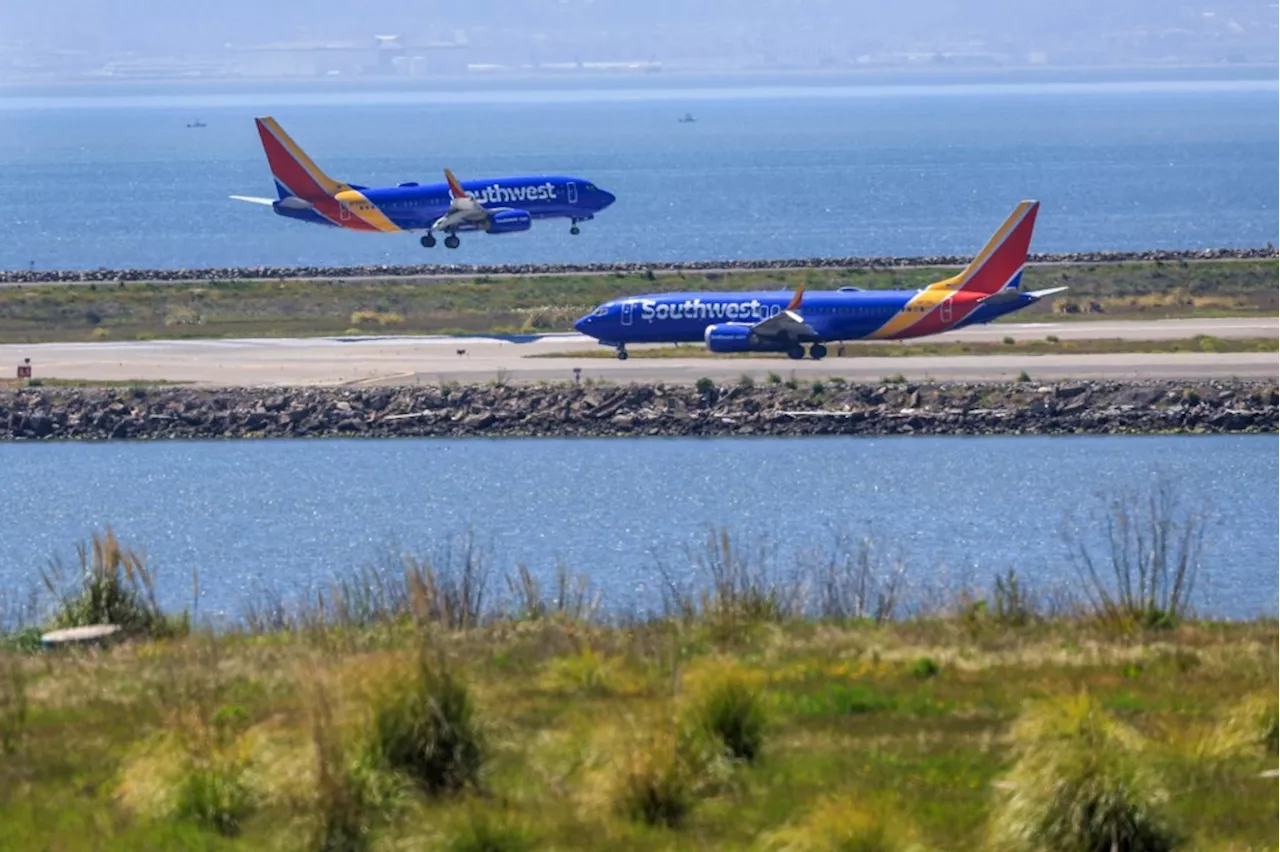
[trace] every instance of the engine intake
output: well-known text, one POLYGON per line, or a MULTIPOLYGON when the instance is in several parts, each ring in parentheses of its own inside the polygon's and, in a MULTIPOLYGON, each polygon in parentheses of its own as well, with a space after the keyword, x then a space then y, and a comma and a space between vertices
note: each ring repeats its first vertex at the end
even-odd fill
POLYGON ((525 210, 504 210, 496 212, 491 215, 487 233, 496 234, 525 231, 530 230, 532 218, 529 212, 525 210))

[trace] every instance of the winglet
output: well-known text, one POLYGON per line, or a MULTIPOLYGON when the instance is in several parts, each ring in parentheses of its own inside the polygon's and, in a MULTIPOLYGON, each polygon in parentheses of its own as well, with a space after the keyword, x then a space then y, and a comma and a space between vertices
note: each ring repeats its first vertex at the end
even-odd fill
POLYGON ((804 292, 804 284, 799 284, 790 302, 784 310, 788 312, 799 309, 801 305, 804 292))
POLYGON ((463 189, 451 170, 445 168, 444 173, 450 189, 451 196, 454 198, 465 198, 469 196, 463 189))

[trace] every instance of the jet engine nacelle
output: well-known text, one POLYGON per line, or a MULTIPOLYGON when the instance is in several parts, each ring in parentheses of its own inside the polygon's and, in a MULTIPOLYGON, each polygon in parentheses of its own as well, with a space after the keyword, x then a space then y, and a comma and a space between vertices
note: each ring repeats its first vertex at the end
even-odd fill
POLYGON ((704 338, 709 351, 717 353, 744 352, 751 351, 758 348, 758 342, 750 324, 744 323, 721 323, 710 325, 705 329, 704 338))
POLYGON ((493 213, 490 218, 490 222, 487 231, 491 234, 498 234, 525 231, 530 229, 532 221, 530 213, 525 210, 504 210, 493 213))

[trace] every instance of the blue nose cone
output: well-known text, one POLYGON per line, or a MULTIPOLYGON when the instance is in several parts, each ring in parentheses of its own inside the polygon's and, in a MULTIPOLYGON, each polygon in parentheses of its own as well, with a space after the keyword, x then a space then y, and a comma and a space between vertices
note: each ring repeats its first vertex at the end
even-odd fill
POLYGON ((574 323, 573 327, 579 334, 588 334, 588 328, 591 318, 590 314, 581 318, 574 323))
POLYGON ((597 188, 598 203, 601 210, 613 204, 616 200, 616 196, 610 192, 597 188))

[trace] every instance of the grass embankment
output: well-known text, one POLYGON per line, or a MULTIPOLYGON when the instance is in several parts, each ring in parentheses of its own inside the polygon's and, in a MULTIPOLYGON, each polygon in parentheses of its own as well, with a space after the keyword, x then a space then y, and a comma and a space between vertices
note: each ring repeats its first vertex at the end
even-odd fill
MULTIPOLYGON (((1257 849, 1275 844, 1276 768, 1277 624, 1188 621, 1177 598, 1187 576, 1163 574, 1148 603, 1144 579, 1083 609, 1045 611, 1013 575, 990 590, 902 618, 902 574, 857 550, 818 569, 814 612, 800 613, 791 586, 758 569, 726 539, 711 538, 706 562, 710 588, 703 597, 671 590, 663 615, 606 624, 594 618, 590 586, 565 575, 548 595, 523 571, 509 580, 510 602, 497 612, 486 604, 493 587, 470 555, 450 569, 410 560, 399 577, 342 582, 293 615, 268 605, 230 634, 186 634, 187 621, 161 617, 139 577, 150 576, 112 539, 98 542, 86 591, 62 602, 57 624, 106 617, 132 625, 141 637, 107 650, 53 653, 0 650, 0 847, 15 849, 263 848, 622 849, 1257 849)), ((1173 524, 1170 565, 1189 526, 1173 524)))
MULTIPOLYGON (((1063 341, 1056 338, 1041 340, 1015 340, 1010 337, 1003 342, 881 343, 852 342, 828 345, 829 358, 988 355, 1110 354, 1127 353, 1231 353, 1280 351, 1280 340, 1272 338, 1223 339, 1208 335, 1198 335, 1192 338, 1169 340, 1096 339, 1063 341)), ((764 358, 787 359, 784 353, 711 353, 699 344, 664 346, 639 346, 627 349, 631 358, 764 358)), ((585 351, 541 353, 527 357, 548 358, 617 358, 613 349, 585 351)))
MULTIPOLYGON (((683 273, 348 280, 344 281, 228 281, 24 286, 0 288, 0 342, 119 340, 162 338, 319 336, 349 333, 532 333, 570 330, 574 320, 605 300, 644 292, 721 291, 791 288, 802 282, 811 290, 842 287, 917 289, 952 274, 955 269, 941 268, 854 269, 683 273)), ((1017 321, 1277 315, 1277 263, 1273 260, 1111 264, 1029 267, 1022 282, 1027 290, 1069 285, 1068 293, 1016 313, 1017 321)))

